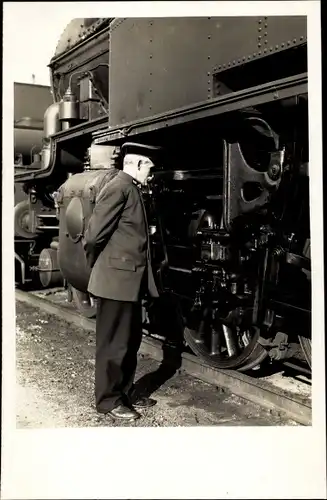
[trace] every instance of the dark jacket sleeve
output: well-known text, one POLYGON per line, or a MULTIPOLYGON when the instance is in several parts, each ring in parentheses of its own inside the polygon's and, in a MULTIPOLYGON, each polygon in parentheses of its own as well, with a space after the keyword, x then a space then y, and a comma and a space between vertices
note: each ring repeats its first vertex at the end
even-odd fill
POLYGON ((99 193, 94 210, 90 218, 83 240, 83 244, 88 265, 92 268, 98 256, 106 245, 117 226, 125 205, 126 198, 121 187, 114 182, 109 182, 99 193))

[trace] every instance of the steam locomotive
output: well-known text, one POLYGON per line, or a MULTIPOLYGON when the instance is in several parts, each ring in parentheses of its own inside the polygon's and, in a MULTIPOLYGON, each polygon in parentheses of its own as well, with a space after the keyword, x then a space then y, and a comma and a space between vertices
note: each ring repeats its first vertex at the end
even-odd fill
MULTIPOLYGON (((47 263, 51 258, 51 254, 56 259, 56 255, 50 248, 50 253, 44 246, 42 239, 42 232, 38 233, 29 225, 29 214, 30 210, 29 195, 24 191, 22 183, 17 182, 14 187, 15 193, 14 221, 15 235, 14 239, 15 251, 15 279, 17 284, 22 287, 36 287, 62 284, 63 282, 60 270, 47 270, 47 263), (39 269, 38 262, 42 264, 39 269), (35 272, 38 268, 41 272, 35 272)), ((26 173, 34 169, 33 165, 41 165, 40 152, 42 147, 43 131, 43 114, 53 101, 49 86, 14 82, 14 172, 19 173, 26 173)))
MULTIPOLYGON (((131 18, 104 18, 74 19, 64 31, 49 65, 54 102, 45 113, 41 166, 15 175, 15 182, 23 183, 30 205, 28 221, 30 230, 40 232, 44 246, 59 252, 59 266, 67 282, 70 295, 84 315, 95 316, 96 302, 87 293, 88 272, 80 243, 98 190, 109 178, 112 167, 122 168, 121 145, 131 141, 161 147, 153 177, 144 190, 144 195, 151 234, 152 259, 161 300, 170 304, 188 346, 209 364, 221 369, 250 370, 267 358, 273 360, 287 360, 300 350, 311 367, 311 293, 307 60, 306 17, 273 17, 131 18)), ((145 321, 160 328, 160 306, 144 303, 145 321)))

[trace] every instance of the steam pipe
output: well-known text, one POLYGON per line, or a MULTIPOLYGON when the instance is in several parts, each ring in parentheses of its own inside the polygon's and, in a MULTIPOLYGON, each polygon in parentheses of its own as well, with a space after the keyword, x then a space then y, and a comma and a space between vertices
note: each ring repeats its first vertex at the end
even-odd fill
POLYGON ((20 264, 21 268, 21 274, 22 284, 25 284, 25 264, 23 259, 15 252, 15 259, 17 259, 20 264))
POLYGON ((55 102, 46 109, 44 116, 44 138, 47 139, 52 135, 60 131, 59 112, 59 102, 55 102))
POLYGON ((41 151, 42 165, 42 169, 48 168, 51 160, 51 146, 50 137, 61 130, 59 118, 59 102, 55 102, 49 106, 45 112, 44 117, 44 138, 45 142, 41 151))

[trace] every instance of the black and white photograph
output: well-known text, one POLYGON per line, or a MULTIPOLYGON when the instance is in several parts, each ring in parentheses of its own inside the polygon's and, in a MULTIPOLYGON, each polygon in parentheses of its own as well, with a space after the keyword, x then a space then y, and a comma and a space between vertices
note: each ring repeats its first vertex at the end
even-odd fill
POLYGON ((325 396, 321 106, 320 57, 320 11, 320 2, 4 2, 4 71, 7 75, 3 92, 3 236, 3 377, 3 498, 325 498, 325 396), (99 452, 101 467, 93 463, 99 452))

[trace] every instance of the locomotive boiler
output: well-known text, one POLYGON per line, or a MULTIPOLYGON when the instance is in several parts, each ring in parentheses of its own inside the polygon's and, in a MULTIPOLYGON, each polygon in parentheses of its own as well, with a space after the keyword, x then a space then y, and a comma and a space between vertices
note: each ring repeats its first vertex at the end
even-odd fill
POLYGON ((121 145, 130 141, 159 146, 161 151, 153 177, 143 192, 151 231, 151 253, 160 296, 159 305, 144 304, 146 322, 160 329, 160 300, 168 302, 179 322, 186 344, 198 355, 217 368, 245 370, 256 367, 266 358, 282 361, 299 354, 299 345, 307 362, 311 366, 311 305, 307 59, 306 17, 258 17, 74 19, 62 35, 55 55, 49 64, 54 102, 46 113, 41 169, 17 174, 15 180, 23 183, 30 197, 30 220, 42 231, 42 205, 57 212, 56 238, 48 231, 48 246, 59 252, 59 265, 78 307, 88 316, 95 315, 96 303, 87 293, 88 271, 81 245, 81 239, 99 191, 104 182, 110 182, 112 167, 122 168, 121 145))

